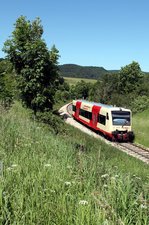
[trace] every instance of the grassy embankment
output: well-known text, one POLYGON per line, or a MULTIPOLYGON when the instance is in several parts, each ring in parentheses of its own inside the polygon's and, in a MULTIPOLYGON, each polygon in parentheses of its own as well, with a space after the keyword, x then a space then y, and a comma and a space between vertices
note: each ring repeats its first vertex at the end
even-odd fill
POLYGON ((135 115, 134 114, 133 121, 133 128, 136 136, 135 141, 136 142, 145 146, 149 148, 149 110, 146 110, 146 111, 139 113, 135 115))
POLYGON ((67 225, 85 225, 108 224, 113 225, 120 224, 132 224, 145 225, 149 224, 148 212, 149 208, 148 203, 149 199, 148 186, 148 166, 141 162, 124 154, 110 146, 105 145, 104 143, 91 137, 68 125, 64 124, 63 134, 54 135, 47 127, 30 120, 28 112, 17 104, 15 104, 9 113, 0 113, 0 159, 4 164, 3 175, 0 177, 3 194, 1 205, 1 224, 36 225, 40 224, 47 225, 67 225))
POLYGON ((65 81, 70 85, 76 85, 78 81, 79 82, 82 80, 88 83, 94 83, 98 80, 93 79, 79 78, 68 77, 64 77, 65 81))

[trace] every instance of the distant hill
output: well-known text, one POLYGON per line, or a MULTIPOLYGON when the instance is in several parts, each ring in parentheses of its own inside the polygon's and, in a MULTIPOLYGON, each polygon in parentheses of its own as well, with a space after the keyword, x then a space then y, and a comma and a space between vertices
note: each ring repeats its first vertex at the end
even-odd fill
POLYGON ((103 68, 104 67, 87 66, 82 66, 74 64, 64 64, 59 66, 60 72, 63 77, 67 77, 82 78, 95 79, 99 79, 102 75, 113 72, 117 72, 115 71, 109 71, 103 68))
MULTIPOLYGON (((118 70, 106 70, 106 69, 102 67, 90 66, 82 66, 74 64, 62 64, 64 65, 59 65, 60 72, 63 77, 67 77, 80 78, 95 79, 99 79, 102 75, 110 73, 117 73, 120 71, 118 70)), ((149 72, 145 72, 141 71, 145 74, 149 75, 149 72)))

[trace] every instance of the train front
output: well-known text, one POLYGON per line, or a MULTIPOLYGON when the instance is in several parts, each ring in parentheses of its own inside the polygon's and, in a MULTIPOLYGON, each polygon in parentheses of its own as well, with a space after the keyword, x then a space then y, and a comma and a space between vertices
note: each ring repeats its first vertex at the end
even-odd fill
POLYGON ((134 138, 134 134, 132 130, 132 125, 131 119, 132 121, 131 111, 129 110, 120 108, 119 110, 113 110, 111 111, 112 119, 112 139, 116 141, 128 141, 133 142, 134 138))

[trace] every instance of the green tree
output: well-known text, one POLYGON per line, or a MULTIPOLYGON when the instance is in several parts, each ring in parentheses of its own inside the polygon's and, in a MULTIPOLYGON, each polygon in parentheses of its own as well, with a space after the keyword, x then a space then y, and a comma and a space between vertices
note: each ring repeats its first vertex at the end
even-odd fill
POLYGON ((141 85, 142 81, 143 73, 142 75, 141 69, 138 63, 133 61, 131 64, 127 65, 124 68, 123 66, 119 72, 118 90, 118 92, 121 94, 127 94, 136 92, 140 85, 141 85))
POLYGON ((132 103, 132 106, 131 106, 134 113, 141 112, 147 109, 149 109, 149 100, 148 96, 137 96, 132 103))
POLYGON ((59 56, 57 51, 54 46, 49 53, 45 42, 42 38, 43 30, 39 17, 32 22, 28 20, 24 16, 20 16, 17 20, 15 24, 15 28, 12 34, 11 38, 6 41, 3 49, 7 56, 14 66, 16 73, 18 77, 18 86, 20 90, 20 96, 24 104, 28 107, 34 110, 34 114, 38 111, 42 112, 47 110, 52 109, 54 101, 55 87, 55 80, 59 78, 57 62, 59 56))
POLYGON ((90 92, 90 99, 96 102, 99 102, 107 104, 113 104, 111 103, 112 99, 112 95, 117 92, 118 79, 118 75, 116 74, 112 74, 108 73, 108 74, 103 75, 100 80, 97 81, 93 86, 93 87, 90 92))
POLYGON ((97 102, 101 102, 101 98, 102 90, 101 92, 102 85, 101 84, 101 80, 97 80, 97 82, 95 82, 92 86, 92 87, 89 92, 89 100, 97 102))
POLYGON ((87 99, 89 96, 89 92, 92 86, 92 84, 90 83, 84 82, 86 81, 81 80, 80 82, 76 82, 78 83, 74 86, 72 86, 70 91, 73 97, 74 96, 76 98, 80 98, 87 99))

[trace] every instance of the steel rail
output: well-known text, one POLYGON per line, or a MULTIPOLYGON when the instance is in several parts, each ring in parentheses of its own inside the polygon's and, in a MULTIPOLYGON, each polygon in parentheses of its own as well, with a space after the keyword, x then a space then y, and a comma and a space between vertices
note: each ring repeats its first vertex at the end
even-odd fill
POLYGON ((117 143, 117 145, 121 147, 127 151, 132 151, 130 152, 134 153, 134 156, 139 156, 136 158, 138 158, 147 163, 148 165, 149 163, 149 152, 148 148, 146 148, 143 146, 138 146, 137 144, 133 143, 125 142, 127 143, 117 143))

